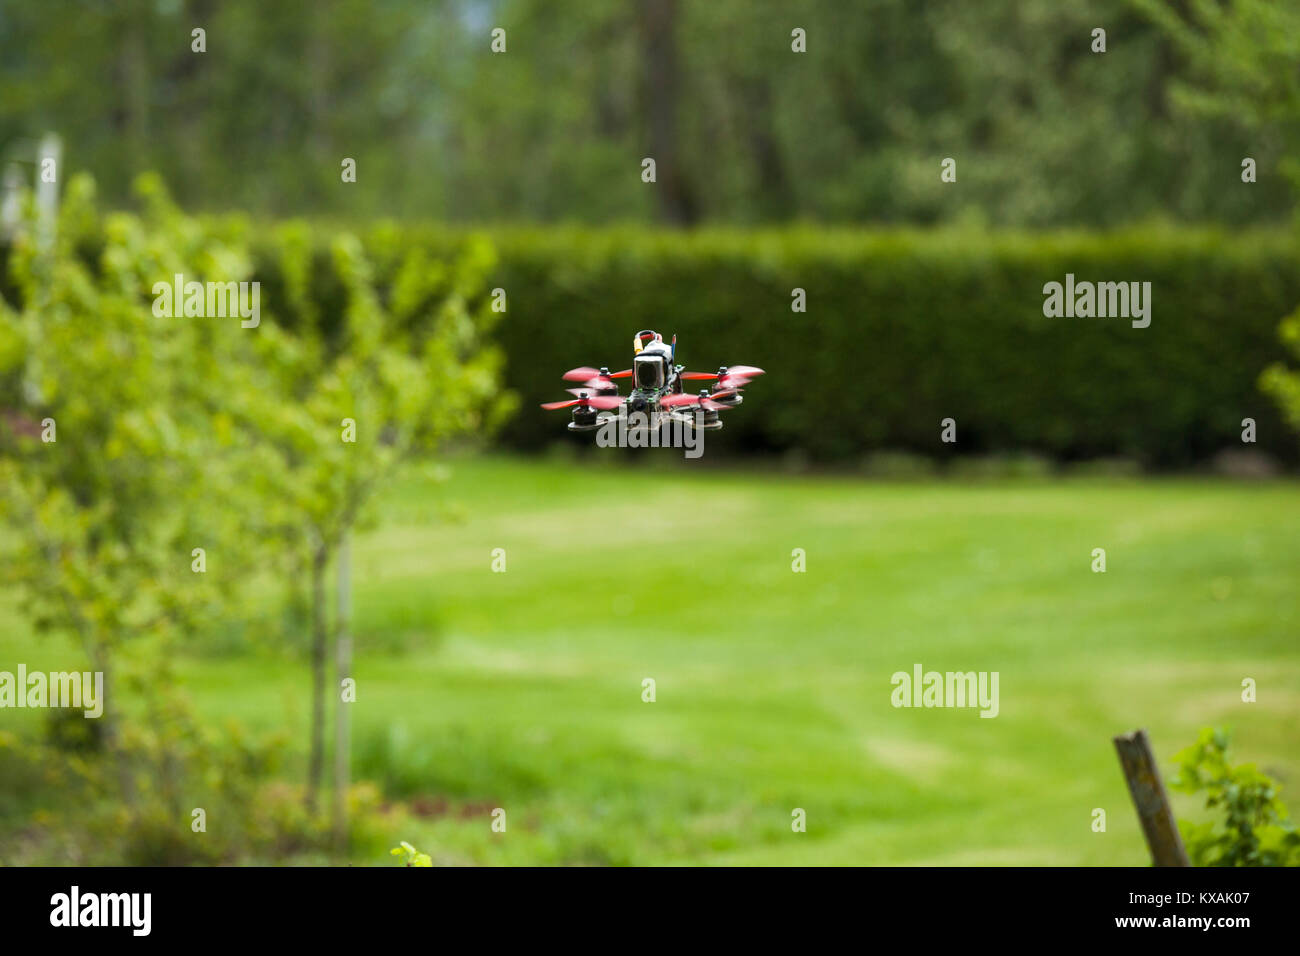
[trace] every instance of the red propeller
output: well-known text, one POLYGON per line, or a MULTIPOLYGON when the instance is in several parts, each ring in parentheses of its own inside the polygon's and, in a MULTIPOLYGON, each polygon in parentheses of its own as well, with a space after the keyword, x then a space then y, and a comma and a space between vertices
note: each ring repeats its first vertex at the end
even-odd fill
POLYGON ((590 367, 580 367, 568 371, 562 376, 565 381, 579 381, 592 388, 605 388, 612 387, 612 379, 622 379, 631 377, 633 373, 630 369, 606 375, 601 372, 603 370, 590 367))
POLYGON ((717 387, 725 389, 734 389, 742 387, 749 384, 753 379, 748 376, 737 374, 728 373, 717 380, 717 387))
POLYGON ((577 406, 589 407, 604 410, 609 410, 619 407, 624 401, 623 397, 609 396, 589 396, 547 403, 542 403, 541 408, 548 410, 552 410, 577 406))
POLYGON ((729 367, 721 376, 717 373, 685 372, 680 375, 682 380, 717 381, 719 387, 726 389, 732 389, 741 387, 749 383, 754 377, 764 374, 764 370, 752 366, 739 365, 729 367))
POLYGON ((660 405, 670 408, 681 406, 700 405, 714 411, 726 409, 733 406, 717 402, 710 399, 728 398, 736 394, 735 389, 730 391, 718 392, 707 396, 695 395, 683 393, 664 396, 660 398, 660 405))

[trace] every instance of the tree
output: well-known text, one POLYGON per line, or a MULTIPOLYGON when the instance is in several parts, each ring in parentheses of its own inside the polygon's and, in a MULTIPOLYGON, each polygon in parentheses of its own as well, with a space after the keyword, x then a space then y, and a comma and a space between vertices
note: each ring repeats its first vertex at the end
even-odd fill
POLYGON ((247 510, 247 488, 239 480, 251 463, 233 443, 225 397, 248 386, 248 336, 235 319, 220 326, 203 319, 155 315, 146 296, 159 276, 238 275, 250 266, 234 246, 169 215, 151 180, 142 181, 142 195, 153 211, 146 219, 120 213, 101 218, 94 207, 92 182, 77 177, 69 184, 56 235, 45 240, 32 219, 15 241, 9 267, 18 302, 0 304, 0 517, 15 533, 2 567, 40 632, 67 631, 78 638, 92 668, 104 674, 103 740, 115 766, 121 799, 134 809, 141 779, 161 781, 162 798, 176 810, 187 729, 171 666, 173 648, 219 615, 249 568, 256 539, 244 535, 233 517, 247 510), (200 573, 196 548, 206 556, 200 573))
POLYGON ((1188 64, 1186 72, 1173 86, 1173 96, 1185 109, 1208 116, 1229 118, 1258 137, 1281 141, 1285 159, 1281 167, 1295 185, 1300 185, 1300 163, 1295 155, 1300 143, 1300 79, 1295 68, 1300 57, 1300 9, 1292 4, 1280 4, 1265 0, 1236 0, 1228 5, 1212 0, 1195 0, 1176 6, 1154 0, 1129 0, 1170 37, 1188 64))
MULTIPOLYGON (((1300 74, 1296 69, 1300 54, 1300 7, 1261 0, 1238 0, 1226 6, 1211 0, 1193 0, 1184 7, 1174 8, 1154 0, 1133 0, 1134 4, 1170 35, 1191 65, 1190 79, 1176 87, 1176 96, 1187 108, 1207 115, 1232 117, 1266 142, 1280 140, 1284 159, 1279 168, 1290 178, 1293 189, 1300 189, 1300 74)), ((1300 431, 1300 374, 1277 362, 1263 372, 1260 386, 1278 402, 1288 423, 1300 431)), ((1300 360, 1300 309, 1282 321, 1279 332, 1283 344, 1300 360)))
MULTIPOLYGON (((276 243, 286 277, 287 308, 282 321, 266 324, 258 341, 265 386, 238 399, 237 422, 277 456, 272 494, 286 510, 277 521, 285 548, 305 555, 310 583, 312 702, 306 803, 315 808, 324 773, 327 652, 331 635, 326 577, 383 484, 406 460, 433 452, 451 437, 489 430, 510 407, 498 387, 502 355, 488 343, 487 333, 499 315, 490 309, 482 281, 496 259, 485 240, 469 239, 453 263, 431 262, 421 250, 391 250, 391 272, 382 291, 359 238, 344 232, 324 242, 341 312, 336 325, 325 322, 309 288, 319 246, 306 225, 294 222, 278 229, 276 243)), ((341 838, 347 773, 348 707, 336 697, 335 822, 341 838)), ((350 599, 340 592, 335 634, 339 681, 350 677, 351 639, 346 627, 350 599)), ((346 587, 346 565, 339 569, 346 587)))
MULTIPOLYGON (((810 0, 794 6, 769 0, 657 0, 569 5, 560 17, 549 0, 391 0, 377 17, 366 0, 237 0, 99 4, 48 0, 0 8, 0 150, 21 154, 50 128, 64 135, 70 160, 93 170, 114 200, 139 168, 159 169, 188 209, 231 204, 262 214, 409 215, 463 220, 722 221, 938 222, 965 219, 1023 225, 1111 225, 1157 215, 1239 222, 1277 221, 1290 206, 1284 184, 1265 176, 1248 191, 1221 189, 1224 153, 1272 159, 1271 145, 1245 133, 1235 116, 1173 110, 1169 90, 1193 82, 1198 67, 1170 35, 1127 0, 1072 5, 1046 0, 972 4, 964 0, 810 0), (940 190, 934 167, 943 156, 961 159, 961 189, 940 190), (657 158, 658 184, 648 189, 635 173, 646 155, 657 158), (358 160, 357 182, 339 189, 342 157, 358 160), (188 38, 196 23, 207 28, 207 53, 194 53, 188 38), (1110 51, 1091 53, 1091 30, 1106 25, 1110 51), (508 30, 508 53, 491 51, 491 29, 508 30), (790 48, 795 27, 806 32, 806 53, 790 48)), ((1289 5, 1182 3, 1148 0, 1145 7, 1198 24, 1200 13, 1276 27, 1258 46, 1277 85, 1288 82, 1289 5)))
POLYGON ((649 150, 657 165, 656 195, 660 218, 671 225, 689 225, 699 218, 695 198, 683 165, 679 141, 677 120, 680 78, 677 38, 677 0, 642 0, 639 26, 642 52, 642 101, 646 104, 649 150))
MULTIPOLYGON (((40 628, 74 633, 109 686, 103 736, 117 770, 121 799, 135 807, 138 781, 161 781, 162 798, 173 803, 199 737, 177 695, 171 661, 178 644, 233 616, 232 602, 253 569, 273 564, 309 577, 313 696, 307 802, 315 808, 324 768, 328 644, 327 572, 340 553, 336 659, 339 679, 351 678, 347 544, 383 482, 412 457, 434 451, 451 438, 490 429, 510 407, 498 384, 502 357, 486 338, 496 318, 482 283, 495 258, 485 240, 467 239, 451 262, 431 261, 421 249, 402 249, 381 229, 372 238, 384 266, 381 278, 355 235, 316 236, 300 222, 277 228, 267 268, 279 269, 284 299, 253 329, 239 319, 157 314, 147 298, 159 281, 237 281, 254 275, 247 224, 238 218, 200 221, 179 213, 155 177, 141 177, 144 216, 96 213, 89 179, 72 181, 52 242, 36 226, 34 208, 9 257, 16 298, 0 304, 0 516, 17 534, 1 565, 40 628), (127 708, 128 688, 140 707, 127 708)), ((348 705, 336 705, 335 825, 344 836, 348 777, 348 705)))

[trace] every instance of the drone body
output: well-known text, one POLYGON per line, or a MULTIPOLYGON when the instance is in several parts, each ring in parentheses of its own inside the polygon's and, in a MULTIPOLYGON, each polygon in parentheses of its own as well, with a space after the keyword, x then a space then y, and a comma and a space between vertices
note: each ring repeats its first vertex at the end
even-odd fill
POLYGON ((743 403, 740 389, 764 370, 749 366, 720 367, 717 373, 688 372, 675 362, 676 335, 669 344, 654 330, 643 330, 634 336, 634 363, 632 369, 612 373, 606 368, 579 367, 564 373, 564 380, 582 383, 581 387, 568 389, 577 399, 542 404, 545 409, 572 408, 572 420, 568 426, 571 431, 590 431, 598 429, 612 418, 623 417, 630 428, 658 428, 673 422, 710 430, 723 427, 717 412, 743 403), (707 388, 695 395, 684 392, 683 382, 695 380, 714 382, 713 389, 707 388), (632 378, 632 391, 627 396, 620 396, 616 379, 632 378))

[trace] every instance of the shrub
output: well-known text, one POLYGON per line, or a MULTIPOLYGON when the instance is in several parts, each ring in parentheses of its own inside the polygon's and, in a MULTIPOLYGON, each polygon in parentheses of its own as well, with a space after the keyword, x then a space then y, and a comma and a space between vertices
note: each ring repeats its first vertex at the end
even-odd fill
POLYGON ((1300 866, 1300 833, 1296 832, 1278 795, 1279 786, 1252 764, 1230 765, 1227 761, 1228 737, 1223 731, 1208 728, 1201 731, 1196 744, 1175 755, 1180 767, 1177 776, 1170 781, 1171 788, 1186 793, 1206 793, 1206 809, 1218 809, 1221 818, 1198 824, 1180 819, 1179 826, 1191 863, 1198 866, 1300 866))
MULTIPOLYGON (((1184 467, 1241 444, 1242 418, 1256 419, 1259 450, 1294 463, 1300 455, 1278 412, 1256 389, 1261 371, 1281 361, 1276 322, 1300 301, 1295 241, 1283 232, 1228 233, 1152 226, 1105 234, 821 229, 673 232, 636 228, 491 229, 499 258, 487 285, 506 290, 507 311, 494 336, 506 353, 505 377, 523 402, 500 436, 507 447, 538 452, 565 435, 562 415, 541 411, 537 403, 563 397, 562 371, 581 364, 630 366, 630 334, 645 327, 679 335, 679 361, 696 370, 714 371, 719 363, 753 363, 770 371, 710 441, 715 448, 806 453, 812 460, 856 462, 875 450, 938 456, 1029 452, 1059 460, 1123 458, 1151 467, 1184 467), (1045 318, 1042 287, 1069 272, 1080 280, 1150 281, 1153 299, 1151 327, 1136 330, 1124 319, 1045 318), (956 419, 958 443, 939 443, 940 422, 956 419), (793 288, 807 291, 807 313, 791 312, 793 288)), ((259 229, 249 235, 254 273, 276 324, 317 326, 327 338, 343 328, 344 278, 318 230, 259 229)), ((476 233, 441 227, 379 223, 362 233, 382 305, 409 297, 415 275, 423 286, 456 285, 447 268, 480 241, 476 233)), ((1269 381, 1275 391, 1285 387, 1277 370, 1269 381)))
MULTIPOLYGON (((1273 397, 1290 427, 1300 432, 1300 372, 1290 368, 1281 362, 1277 362, 1264 371, 1261 377, 1261 388, 1273 397)), ((1300 309, 1287 317, 1279 326, 1279 337, 1293 357, 1300 359, 1300 309)))
POLYGON ((391 855, 403 857, 402 864, 408 867, 432 867, 432 862, 430 856, 417 850, 410 844, 404 841, 389 851, 391 855))
MULTIPOLYGON (((495 230, 491 236, 502 260, 488 283, 508 293, 508 311, 495 336, 507 353, 506 381, 521 394, 522 406, 502 437, 512 447, 539 451, 562 434, 563 416, 541 411, 537 403, 563 396, 560 373, 579 364, 630 367, 630 334, 645 327, 679 335, 678 360, 694 370, 714 371, 719 363, 748 363, 768 369, 721 431, 708 436, 715 447, 779 452, 800 448, 814 460, 855 462, 871 451, 888 450, 936 456, 1028 452, 1064 460, 1122 457, 1155 467, 1182 467, 1241 444, 1242 418, 1257 420, 1259 450, 1295 462, 1297 450, 1274 407, 1256 390, 1260 372, 1283 355, 1275 331, 1278 319, 1300 302, 1294 240, 1280 232, 1228 236, 1220 232, 1150 228, 1107 234, 1049 234, 815 230, 794 228, 780 231, 671 233, 634 229, 495 230), (1082 280, 1151 281, 1153 302, 1151 327, 1136 330, 1124 319, 1045 318, 1042 287, 1070 273, 1082 280), (957 445, 939 443, 940 421, 947 416, 957 420, 957 445), (791 312, 791 289, 807 292, 807 313, 791 312)), ((425 247, 433 259, 444 259, 465 236, 428 226, 375 228, 367 242, 380 248, 425 247)))
MULTIPOLYGON (((0 306, 0 580, 13 588, 35 631, 72 634, 111 692, 95 738, 62 722, 48 724, 54 753, 103 755, 116 769, 115 791, 127 813, 105 817, 105 842, 122 836, 127 861, 165 863, 224 858, 231 850, 214 838, 195 842, 182 826, 182 792, 215 804, 227 789, 259 809, 239 832, 250 847, 284 852, 316 842, 315 821, 281 813, 277 795, 256 789, 269 772, 236 745, 208 738, 179 692, 174 652, 238 624, 257 571, 272 567, 294 583, 310 556, 313 692, 308 803, 313 807, 323 773, 327 638, 326 577, 331 557, 363 519, 376 488, 403 462, 458 437, 486 432, 510 407, 498 386, 499 355, 486 336, 495 319, 481 282, 495 261, 489 244, 469 237, 450 261, 434 260, 420 246, 371 239, 385 279, 377 288, 366 251, 355 236, 291 221, 261 236, 261 275, 248 246, 249 224, 239 216, 196 219, 174 207, 156 176, 137 180, 141 212, 101 214, 88 176, 70 179, 56 221, 40 220, 31 199, 4 255, 0 306), (270 283, 263 323, 247 326, 232 315, 203 316, 201 281, 270 283), (149 300, 186 276, 201 292, 181 316, 149 300), (191 559, 220 555, 221 572, 203 578, 191 559)), ((373 802, 365 791, 336 784, 339 811, 373 802)), ((347 750, 337 748, 336 780, 346 778, 347 750)), ((95 773, 92 791, 107 802, 104 774, 95 773)), ((340 811, 335 835, 340 844, 349 836, 340 811)), ((350 709, 335 707, 341 735, 350 709)))

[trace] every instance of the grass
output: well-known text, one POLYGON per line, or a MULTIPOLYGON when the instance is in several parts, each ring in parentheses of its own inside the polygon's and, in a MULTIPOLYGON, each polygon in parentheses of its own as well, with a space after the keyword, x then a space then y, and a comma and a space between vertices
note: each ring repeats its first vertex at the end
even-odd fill
MULTIPOLYGON (((355 774, 417 809, 389 841, 408 840, 441 863, 986 864, 1144 865, 1147 857, 1110 737, 1143 725, 1164 762, 1207 724, 1232 726, 1237 760, 1251 759, 1288 785, 1283 794, 1300 813, 1300 496, 1294 483, 1242 484, 1206 480, 871 483, 849 478, 703 470, 688 463, 645 470, 482 458, 457 463, 444 486, 414 474, 394 487, 354 550, 356 657, 355 774), (981 720, 976 710, 892 708, 890 676, 917 663, 928 669, 1000 672, 1000 716, 981 720), (1091 572, 1092 550, 1106 548, 1107 573, 1091 572), (507 832, 492 833, 490 811, 505 808, 507 832), (792 573, 792 549, 805 549, 807 572, 792 573), (1241 702, 1241 683, 1256 680, 1258 702, 1241 702), (807 833, 791 832, 793 809, 806 811, 807 833), (1093 808, 1107 811, 1107 832, 1092 832, 1093 808), (494 548, 505 548, 507 572, 491 571, 494 548), (642 702, 643 679, 656 681, 656 702, 642 702)), ((203 715, 306 739, 307 666, 263 650, 188 659, 181 667, 193 702, 203 715)), ((0 626, 0 662, 55 667, 56 649, 34 649, 25 629, 0 626)), ((372 847, 361 847, 355 863, 389 862, 372 847)), ((1180 816, 1202 817, 1190 799, 1175 797, 1180 816)))

